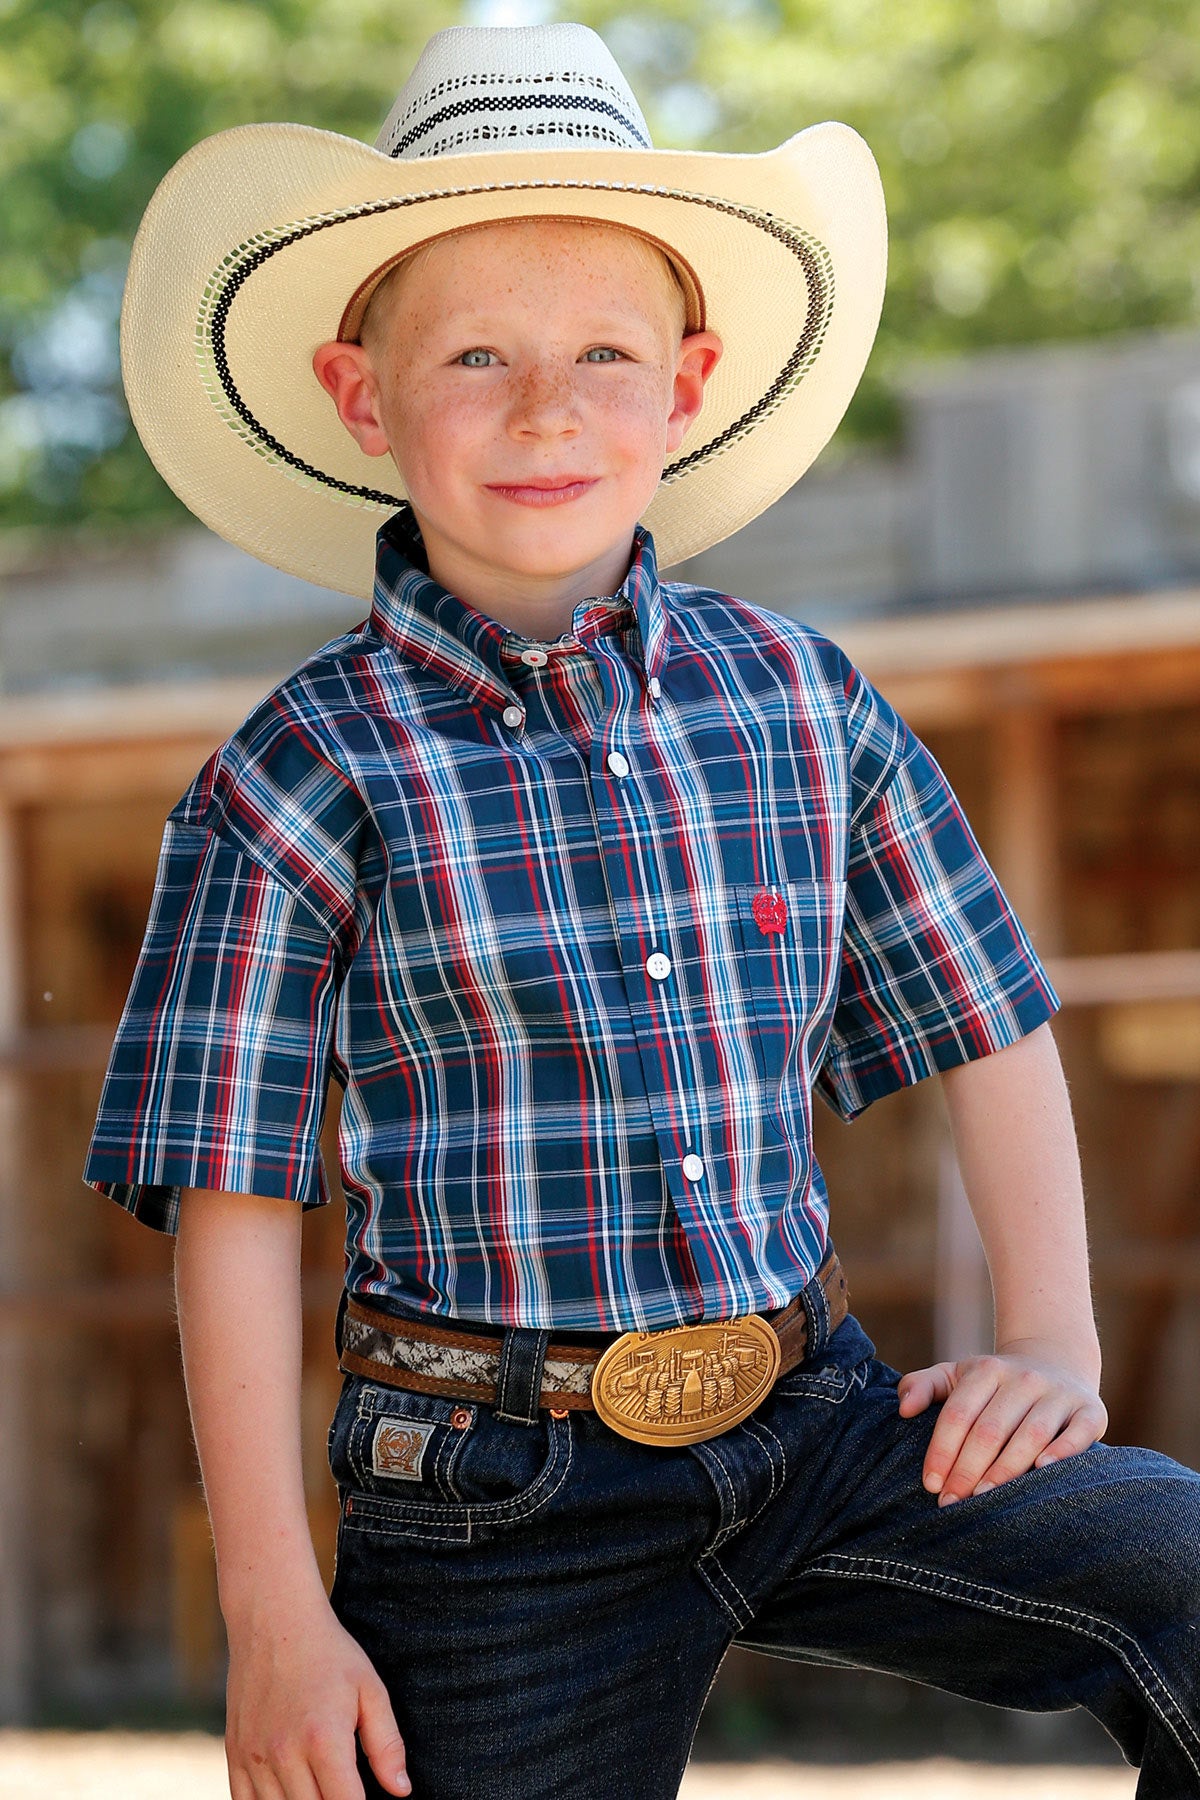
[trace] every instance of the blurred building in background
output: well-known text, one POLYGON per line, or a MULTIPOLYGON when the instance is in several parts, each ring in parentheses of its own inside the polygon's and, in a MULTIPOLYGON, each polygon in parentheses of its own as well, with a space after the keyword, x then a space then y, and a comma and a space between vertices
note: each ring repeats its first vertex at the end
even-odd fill
MULTIPOLYGON (((1200 1464, 1200 1423, 1188 1380, 1200 1351, 1200 335, 1186 334, 996 353, 915 375, 907 386, 907 452, 900 458, 824 464, 747 531, 674 574, 724 588, 826 628, 877 682, 937 753, 1058 984, 1066 1008, 1058 1028, 1081 1130, 1113 1440, 1139 1440, 1200 1464)), ((279 675, 361 616, 365 607, 279 575, 196 528, 90 553, 0 545, 0 1660, 0 1717, 91 1716, 219 1695, 223 1669, 211 1555, 188 1432, 170 1299, 171 1247, 79 1184, 103 1064, 143 930, 163 817, 201 763, 279 675)), ((855 1309, 886 1359, 903 1366, 985 1345, 991 1328, 985 1269, 954 1169, 935 1083, 883 1101, 851 1128, 822 1117, 818 1137, 855 1309)), ((337 1205, 307 1219, 305 1456, 315 1538, 328 1567, 336 1513, 324 1437, 338 1385, 331 1337, 343 1225, 337 1205)))

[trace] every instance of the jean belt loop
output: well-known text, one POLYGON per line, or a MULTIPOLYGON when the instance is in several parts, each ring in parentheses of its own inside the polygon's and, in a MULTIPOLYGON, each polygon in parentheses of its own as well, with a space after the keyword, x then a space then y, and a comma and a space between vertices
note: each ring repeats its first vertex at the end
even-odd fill
POLYGON ((801 1298, 808 1324, 806 1359, 811 1359, 825 1349, 829 1336, 829 1302, 823 1286, 818 1276, 814 1275, 802 1290, 801 1298))
POLYGON ((529 1425, 537 1423, 545 1359, 551 1333, 547 1330, 514 1327, 505 1329, 497 1383, 496 1416, 517 1423, 529 1425))

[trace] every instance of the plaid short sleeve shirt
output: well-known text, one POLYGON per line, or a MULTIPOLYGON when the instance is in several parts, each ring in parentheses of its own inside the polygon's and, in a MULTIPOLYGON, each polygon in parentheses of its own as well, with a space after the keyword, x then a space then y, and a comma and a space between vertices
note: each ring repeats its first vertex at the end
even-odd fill
POLYGON ((344 1087, 339 1156, 347 1199, 346 1286, 363 1297, 486 1322, 609 1330, 663 1325, 784 1305, 818 1267, 827 1237, 827 1195, 810 1141, 813 1090, 848 1118, 888 1091, 1016 1041, 1057 1009, 1053 990, 933 758, 842 651, 803 624, 712 590, 658 581, 651 538, 639 529, 629 574, 617 596, 580 602, 560 639, 535 644, 456 598, 427 576, 416 530, 403 512, 381 529, 372 615, 281 684, 206 765, 168 820, 147 934, 111 1056, 84 1179, 154 1227, 174 1231, 181 1186, 275 1195, 313 1207, 329 1198, 317 1142, 330 1074, 344 1087))

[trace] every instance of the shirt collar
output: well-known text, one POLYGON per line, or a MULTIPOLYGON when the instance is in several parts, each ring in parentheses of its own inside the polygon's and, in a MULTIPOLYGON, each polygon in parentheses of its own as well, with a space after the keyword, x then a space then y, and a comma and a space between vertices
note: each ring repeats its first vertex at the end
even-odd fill
MULTIPOLYGON (((492 698, 503 704, 516 697, 511 678, 521 666, 520 653, 533 642, 444 589, 428 573, 420 531, 407 506, 387 520, 377 533, 377 562, 370 625, 377 635, 403 654, 478 699, 492 698)), ((636 622, 640 632, 629 653, 643 668, 646 682, 660 675, 668 655, 669 619, 665 599, 658 581, 653 538, 640 524, 635 528, 630 568, 616 595, 585 598, 575 606, 568 633, 553 642, 569 652, 571 637, 585 648, 597 637, 636 622)))

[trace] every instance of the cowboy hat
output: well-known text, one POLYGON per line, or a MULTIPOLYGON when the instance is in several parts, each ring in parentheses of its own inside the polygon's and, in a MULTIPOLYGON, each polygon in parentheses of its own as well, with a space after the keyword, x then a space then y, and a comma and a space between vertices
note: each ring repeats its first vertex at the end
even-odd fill
POLYGON ((271 565, 341 591, 371 597, 377 527, 406 500, 392 461, 367 457, 348 435, 310 366, 315 348, 332 338, 355 339, 370 292, 397 259, 434 236, 515 216, 593 220, 637 231, 667 251, 686 291, 689 328, 712 327, 725 343, 702 409, 644 515, 663 567, 694 555, 748 523, 797 480, 832 435, 858 383, 877 328, 886 270, 886 222, 879 173, 866 143, 843 123, 817 123, 766 154, 726 154, 655 150, 629 86, 599 36, 579 24, 502 28, 456 27, 436 33, 422 53, 374 145, 288 122, 234 127, 198 143, 166 174, 149 203, 133 245, 121 320, 122 371, 132 418, 154 465, 195 514, 218 533, 271 565))

